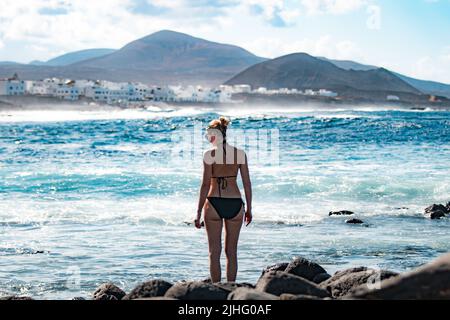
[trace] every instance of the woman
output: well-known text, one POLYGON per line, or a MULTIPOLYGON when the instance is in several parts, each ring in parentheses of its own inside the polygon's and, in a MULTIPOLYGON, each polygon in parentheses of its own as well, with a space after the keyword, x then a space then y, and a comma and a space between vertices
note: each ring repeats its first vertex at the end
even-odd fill
POLYGON ((195 223, 196 228, 201 228, 201 214, 204 209, 204 220, 208 238, 211 282, 221 282, 220 256, 222 249, 221 235, 223 224, 225 228, 225 252, 227 261, 226 268, 227 282, 235 282, 237 271, 237 248, 240 231, 244 218, 247 226, 252 222, 252 195, 247 158, 245 152, 228 144, 226 140, 226 133, 229 121, 222 116, 218 119, 211 121, 207 129, 206 139, 214 146, 204 154, 203 165, 203 179, 200 191, 197 216, 195 223), (239 171, 241 175, 246 199, 246 210, 244 215, 245 206, 237 183, 237 175, 239 171))

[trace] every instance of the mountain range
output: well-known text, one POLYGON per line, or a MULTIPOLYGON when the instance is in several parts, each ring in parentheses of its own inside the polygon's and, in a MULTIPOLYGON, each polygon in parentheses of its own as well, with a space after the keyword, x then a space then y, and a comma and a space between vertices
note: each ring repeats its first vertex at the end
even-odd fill
POLYGON ((305 53, 294 53, 260 63, 250 67, 237 75, 226 82, 227 85, 244 84, 250 84, 253 88, 264 87, 268 89, 287 88, 294 88, 302 90, 310 89, 317 90, 324 88, 337 92, 342 96, 353 98, 358 98, 385 99, 387 95, 402 95, 403 99, 407 95, 411 96, 422 95, 421 91, 407 83, 391 72, 383 68, 364 70, 344 69, 337 66, 333 63, 322 59, 311 56, 305 53))
POLYGON ((45 61, 34 61, 29 64, 20 64, 8 61, 0 63, 0 78, 18 73, 21 78, 35 80, 50 77, 100 79, 115 81, 138 81, 149 84, 192 84, 215 85, 226 83, 244 83, 271 88, 285 87, 310 89, 323 88, 343 92, 358 91, 362 94, 366 92, 401 92, 409 94, 419 94, 424 93, 450 97, 450 85, 411 78, 379 67, 361 64, 353 61, 333 60, 322 57, 313 57, 304 53, 291 54, 273 59, 265 59, 237 46, 209 41, 174 31, 162 30, 132 42, 119 49, 90 49, 70 53, 45 61))
POLYGON ((30 62, 31 65, 50 66, 66 66, 71 64, 98 57, 106 55, 112 53, 116 51, 115 49, 108 49, 102 48, 100 49, 90 49, 72 52, 58 56, 54 58, 47 61, 37 61, 37 60, 30 62))

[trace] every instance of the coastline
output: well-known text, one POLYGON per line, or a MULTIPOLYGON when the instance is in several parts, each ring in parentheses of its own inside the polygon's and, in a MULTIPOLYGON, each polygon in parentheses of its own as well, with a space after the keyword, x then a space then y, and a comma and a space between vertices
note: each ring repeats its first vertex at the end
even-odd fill
POLYGON ((54 97, 36 96, 0 96, 0 110, 70 110, 74 111, 125 110, 131 109, 138 110, 145 110, 150 107, 202 107, 214 109, 219 108, 261 107, 261 108, 277 106, 277 108, 285 108, 302 107, 306 108, 331 110, 344 108, 359 108, 370 107, 375 109, 380 108, 412 110, 422 111, 426 110, 443 111, 450 111, 450 103, 391 101, 380 101, 368 99, 337 99, 324 97, 293 95, 275 95, 271 96, 259 94, 246 95, 244 94, 238 94, 235 100, 228 102, 215 103, 207 102, 160 102, 144 101, 126 105, 112 105, 105 103, 94 102, 86 98, 75 101, 62 100, 54 97))
MULTIPOLYGON (((356 266, 330 274, 319 264, 302 257, 295 257, 292 261, 278 262, 263 269, 260 277, 256 283, 238 282, 226 282, 212 283, 209 279, 193 281, 180 280, 173 283, 160 278, 147 280, 139 284, 127 293, 114 283, 109 282, 101 284, 92 294, 91 300, 108 300, 112 301, 125 300, 245 300, 249 301, 272 300, 421 300, 450 300, 450 252, 419 267, 403 273, 399 273, 388 270, 371 268, 364 266, 356 266)), ((36 300, 32 297, 12 295, 0 297, 0 301, 23 300, 36 300)), ((74 297, 70 300, 88 300, 83 297, 74 297)))

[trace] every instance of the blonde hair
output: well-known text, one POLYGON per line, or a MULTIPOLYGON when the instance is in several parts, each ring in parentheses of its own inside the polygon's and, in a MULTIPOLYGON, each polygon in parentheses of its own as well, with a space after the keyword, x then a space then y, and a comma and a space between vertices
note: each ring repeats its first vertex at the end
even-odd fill
POLYGON ((214 129, 218 129, 225 132, 230 122, 230 120, 222 116, 218 118, 220 119, 215 119, 210 122, 208 128, 214 129))
POLYGON ((208 126, 208 129, 215 129, 220 131, 222 135, 223 141, 224 142, 226 142, 226 134, 227 128, 230 122, 230 120, 222 116, 218 118, 220 119, 215 119, 210 122, 208 126))

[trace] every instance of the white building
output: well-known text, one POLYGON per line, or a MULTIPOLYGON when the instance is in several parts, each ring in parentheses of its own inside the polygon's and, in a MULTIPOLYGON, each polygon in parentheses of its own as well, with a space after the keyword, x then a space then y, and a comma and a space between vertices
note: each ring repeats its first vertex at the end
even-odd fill
POLYGON ((328 97, 337 97, 338 95, 337 93, 329 90, 323 89, 321 89, 318 91, 318 95, 328 97))
POLYGON ((0 95, 24 95, 25 93, 25 81, 21 80, 18 77, 16 73, 12 78, 2 79, 0 79, 0 95))
POLYGON ((398 96, 394 95, 389 95, 385 98, 389 101, 399 101, 400 99, 398 96))
POLYGON ((87 98, 90 98, 98 102, 107 102, 109 93, 107 89, 99 85, 94 85, 86 88, 84 93, 87 98))
POLYGON ((233 85, 233 89, 234 93, 250 93, 251 91, 251 86, 246 84, 242 84, 238 85, 233 85))
POLYGON ((58 85, 54 93, 54 96, 64 100, 75 101, 79 99, 80 95, 80 89, 76 86, 76 82, 72 80, 70 80, 63 83, 58 84, 58 85))
POLYGON ((259 87, 256 91, 258 93, 263 94, 267 93, 267 88, 263 87, 259 87))
POLYGON ((154 86, 156 87, 151 87, 149 90, 149 94, 151 98, 155 101, 162 101, 169 102, 180 101, 176 99, 179 97, 178 96, 175 92, 175 90, 179 90, 176 88, 182 88, 180 87, 176 87, 172 86, 166 87, 160 87, 154 86))

